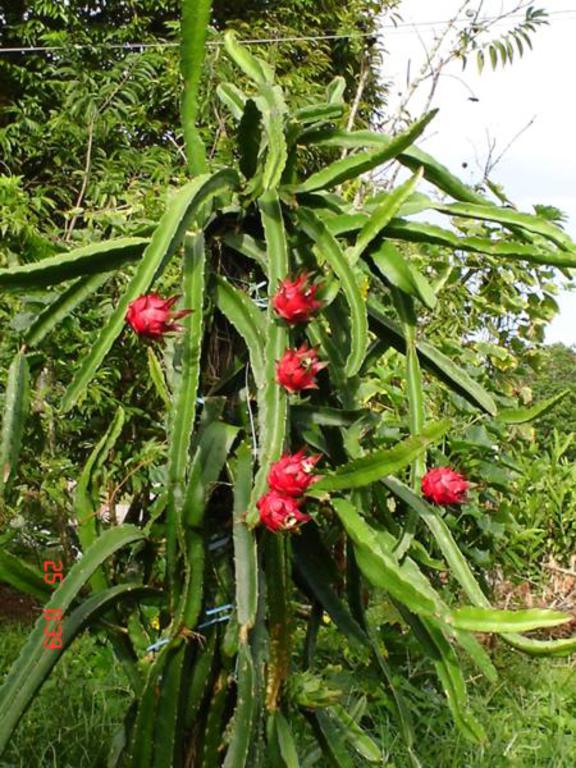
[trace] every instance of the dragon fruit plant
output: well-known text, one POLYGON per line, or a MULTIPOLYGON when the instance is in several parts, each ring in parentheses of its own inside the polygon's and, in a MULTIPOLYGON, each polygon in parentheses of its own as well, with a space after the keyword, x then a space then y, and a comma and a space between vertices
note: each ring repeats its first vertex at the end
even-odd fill
POLYGON ((134 695, 122 730, 112 744, 109 764, 134 768, 297 766, 302 755, 302 730, 316 739, 330 766, 351 766, 351 753, 359 750, 364 763, 381 764, 381 747, 346 711, 338 694, 324 686, 323 667, 314 664, 327 616, 346 646, 363 647, 396 712, 398 727, 417 765, 410 701, 404 701, 382 640, 372 628, 365 609, 374 595, 387 600, 435 670, 455 721, 467 739, 482 741, 482 728, 467 708, 466 687, 457 652, 466 653, 489 678, 496 672, 474 632, 494 632, 525 653, 568 653, 576 648, 574 639, 536 640, 522 633, 563 623, 568 617, 552 610, 494 610, 443 517, 443 505, 464 503, 469 481, 452 469, 427 466, 427 451, 458 431, 458 422, 431 421, 422 383, 423 371, 466 400, 478 420, 499 418, 496 398, 465 370, 422 337, 419 314, 431 315, 442 298, 442 281, 415 267, 404 244, 439 245, 467 253, 575 268, 576 247, 562 230, 541 218, 496 205, 458 180, 415 144, 435 115, 427 114, 398 136, 346 129, 342 79, 328 85, 325 101, 291 110, 270 66, 226 33, 223 47, 239 77, 218 85, 218 94, 239 134, 236 167, 210 167, 195 123, 197 91, 205 35, 210 3, 185 3, 182 69, 184 80, 183 121, 190 180, 175 190, 151 237, 125 237, 62 252, 41 261, 0 270, 0 291, 26 292, 39 286, 52 289, 55 297, 25 336, 9 372, 1 450, 0 490, 7 506, 13 498, 30 391, 29 355, 42 352, 42 339, 102 283, 101 274, 126 270, 130 277, 101 330, 88 340, 83 360, 70 361, 71 379, 60 407, 61 419, 90 395, 90 384, 121 335, 132 332, 149 351, 153 380, 165 403, 165 452, 155 467, 160 481, 140 521, 108 525, 94 514, 100 494, 95 470, 124 436, 122 407, 88 460, 75 491, 80 556, 54 591, 45 592, 40 574, 5 549, 3 577, 43 598, 45 608, 62 611, 62 648, 45 649, 40 619, 0 688, 0 752, 57 661, 84 628, 105 633, 126 670, 134 695), (369 372, 392 347, 405 357, 406 420, 397 436, 381 429, 383 416, 364 387, 369 372), (233 338, 235 369, 219 389, 205 387, 206 349, 224 323, 233 338), (411 172, 401 185, 352 205, 344 190, 364 175, 393 162, 411 172), (427 211, 490 223, 490 237, 470 237, 412 216, 427 211), (433 564, 438 555, 463 592, 463 605, 434 587, 433 564), (338 158, 303 177, 301 156, 311 148, 336 150, 338 158), (162 275, 180 264, 178 296, 167 297, 162 275), (265 294, 247 290, 247 283, 266 286, 265 294), (237 271, 219 268, 225 256, 237 271), (173 349, 172 362, 161 353, 173 349))

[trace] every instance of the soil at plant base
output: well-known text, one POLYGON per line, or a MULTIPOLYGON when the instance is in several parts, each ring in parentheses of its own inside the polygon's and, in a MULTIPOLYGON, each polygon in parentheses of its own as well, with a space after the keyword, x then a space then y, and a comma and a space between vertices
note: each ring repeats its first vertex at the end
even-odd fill
POLYGON ((41 610, 40 604, 33 598, 17 591, 6 585, 0 584, 0 622, 7 621, 21 623, 33 623, 38 616, 41 610))
POLYGON ((552 557, 542 564, 542 571, 544 576, 539 583, 527 581, 513 582, 503 578, 501 574, 496 574, 492 581, 495 605, 500 608, 510 609, 533 608, 543 608, 561 611, 569 615, 571 620, 562 625, 545 630, 539 630, 527 635, 540 639, 558 639, 572 637, 576 632, 576 555, 572 555, 567 567, 562 566, 552 557))

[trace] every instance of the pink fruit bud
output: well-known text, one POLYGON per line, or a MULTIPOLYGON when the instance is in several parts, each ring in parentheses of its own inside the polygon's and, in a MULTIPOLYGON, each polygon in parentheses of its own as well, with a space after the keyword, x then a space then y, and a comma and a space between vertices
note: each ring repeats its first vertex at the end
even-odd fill
POLYGON ((469 484, 463 476, 448 467, 438 467, 429 470, 422 480, 422 491, 426 499, 436 504, 441 505, 459 504, 464 503, 469 484))

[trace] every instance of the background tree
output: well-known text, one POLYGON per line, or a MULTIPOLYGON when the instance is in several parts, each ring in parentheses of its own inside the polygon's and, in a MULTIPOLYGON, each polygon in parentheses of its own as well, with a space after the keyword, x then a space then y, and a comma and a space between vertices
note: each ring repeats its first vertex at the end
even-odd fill
MULTIPOLYGON (((544 415, 539 419, 537 434, 539 443, 544 446, 549 440, 554 430, 561 434, 576 433, 576 391, 574 382, 576 377, 576 348, 560 343, 554 343, 543 347, 539 352, 537 366, 527 372, 521 383, 529 388, 535 401, 552 397, 568 389, 568 395, 549 413, 544 415)), ((574 456, 573 449, 569 455, 574 456)))
MULTIPOLYGON (((72 2, 64 5, 56 0, 35 0, 25 3, 0 3, 0 43, 1 47, 52 46, 54 51, 3 54, 0 58, 0 147, 3 157, 4 236, 2 254, 33 261, 56 247, 58 241, 89 240, 114 231, 136 231, 157 217, 163 204, 158 192, 172 180, 181 176, 185 167, 179 117, 178 27, 180 3, 176 0, 157 2, 72 2), (131 43, 143 43, 142 47, 125 49, 131 43)), ((237 28, 242 36, 252 38, 310 37, 316 35, 367 35, 358 37, 268 44, 264 46, 281 82, 288 83, 297 100, 315 99, 335 75, 346 78, 349 101, 353 101, 359 80, 363 86, 353 113, 359 124, 366 124, 384 99, 375 71, 378 56, 375 38, 379 16, 397 4, 394 0, 355 0, 351 2, 259 2, 216 3, 213 12, 213 34, 223 28, 237 28)), ((217 45, 209 48, 200 106, 200 121, 211 152, 226 162, 226 119, 214 94, 215 78, 228 76, 229 68, 217 45)))

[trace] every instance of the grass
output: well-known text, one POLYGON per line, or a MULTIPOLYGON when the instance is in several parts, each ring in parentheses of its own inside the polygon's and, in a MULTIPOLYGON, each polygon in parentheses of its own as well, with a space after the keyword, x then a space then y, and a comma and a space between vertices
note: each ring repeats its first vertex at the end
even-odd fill
MULTIPOLYGON (((412 680, 409 696, 419 709, 414 718, 417 725, 416 751, 425 768, 574 768, 576 756, 576 662, 568 659, 529 659, 508 649, 500 649, 494 660, 501 676, 495 685, 478 680, 469 684, 471 710, 487 731, 484 745, 470 745, 454 727, 442 695, 434 688, 427 686, 416 690, 412 680)), ((380 739, 392 745, 388 752, 390 768, 408 768, 409 764, 401 745, 394 736, 389 719, 383 718, 380 739)))
MULTIPOLYGON (((130 690, 122 670, 109 647, 87 635, 82 635, 62 658, 19 725, 7 750, 0 760, 0 768, 104 768, 111 740, 121 723, 130 698, 130 690)), ((29 627, 6 625, 0 629, 0 680, 18 654, 29 631, 29 627)))
MULTIPOLYGON (((576 661, 528 659, 502 647, 496 653, 495 660, 501 679, 493 685, 480 680, 470 681, 471 709, 486 729, 487 739, 483 746, 468 744, 454 727, 444 699, 427 674, 415 668, 404 692, 415 708, 414 717, 417 728, 417 752, 424 768, 574 768, 576 752, 576 661)), ((66 653, 19 726, 6 753, 0 761, 0 768, 104 768, 110 742, 121 723, 130 698, 128 684, 110 649, 86 634, 66 653)), ((372 734, 379 739, 388 758, 387 768, 406 768, 410 765, 386 706, 373 703, 370 715, 375 727, 372 734)), ((0 676, 5 672, 23 644, 28 630, 17 626, 3 626, 0 631, 0 676)), ((320 759, 313 764, 322 768, 326 764, 320 759)))

